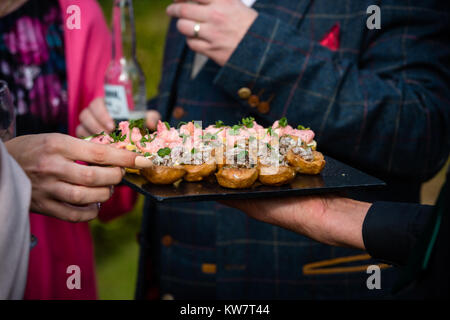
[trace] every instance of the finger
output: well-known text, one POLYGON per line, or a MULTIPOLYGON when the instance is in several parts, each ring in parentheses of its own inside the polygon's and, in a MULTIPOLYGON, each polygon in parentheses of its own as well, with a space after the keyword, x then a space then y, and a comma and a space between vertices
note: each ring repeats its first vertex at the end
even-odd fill
POLYGON ((201 53, 207 55, 207 53, 210 47, 210 44, 206 41, 202 39, 194 38, 188 38, 187 41, 187 43, 190 49, 198 53, 201 53))
POLYGON ((161 116, 159 112, 154 110, 150 110, 152 111, 147 111, 146 118, 146 126, 151 130, 155 130, 157 126, 158 120, 162 119, 161 118, 161 116))
POLYGON ((86 130, 82 124, 80 124, 76 129, 76 136, 80 138, 84 138, 90 136, 89 132, 86 130))
POLYGON ((50 196, 55 200, 78 206, 82 206, 91 204, 96 203, 102 203, 107 201, 111 196, 111 189, 108 187, 101 187, 93 188, 82 186, 74 185, 60 181, 58 181, 48 186, 47 191, 50 196))
POLYGON ((105 130, 105 129, 97 120, 94 116, 92 112, 89 108, 87 108, 82 111, 80 115, 80 122, 83 126, 88 132, 89 133, 88 135, 98 134, 105 130))
POLYGON ((105 102, 103 98, 98 98, 94 100, 93 101, 90 106, 90 109, 93 115, 99 124, 108 132, 112 132, 115 128, 115 124, 108 111, 106 107, 105 102))
MULTIPOLYGON (((194 29, 197 23, 191 20, 183 19, 179 19, 177 22, 177 28, 181 34, 182 34, 189 38, 193 38, 195 37, 195 33, 194 29)), ((200 25, 200 29, 196 38, 202 39, 208 41, 208 42, 212 40, 211 38, 211 34, 209 25, 205 23, 201 23, 200 25)))
POLYGON ((110 167, 88 166, 69 161, 65 161, 63 166, 61 166, 57 176, 59 179, 68 183, 89 187, 99 187, 116 185, 120 183, 125 173, 124 169, 117 167, 110 167))
POLYGON ((39 213, 73 223, 86 222, 90 221, 96 218, 98 215, 99 208, 97 204, 93 204, 86 206, 75 206, 71 205, 51 199, 47 199, 37 204, 32 202, 32 207, 33 211, 39 213))
POLYGON ((206 6, 190 3, 176 3, 168 6, 166 11, 169 16, 176 18, 181 18, 195 21, 200 22, 204 22, 208 20, 209 14, 209 8, 206 6))
POLYGON ((71 160, 78 161, 82 161, 93 164, 118 166, 119 167, 134 167, 137 154, 133 152, 126 150, 117 149, 107 145, 103 145, 81 140, 68 136, 60 135, 56 143, 60 144, 59 148, 63 149, 60 152, 63 156, 71 160))
POLYGON ((141 156, 137 156, 135 160, 135 167, 139 169, 149 168, 153 166, 154 166, 153 162, 149 159, 145 157, 141 156))

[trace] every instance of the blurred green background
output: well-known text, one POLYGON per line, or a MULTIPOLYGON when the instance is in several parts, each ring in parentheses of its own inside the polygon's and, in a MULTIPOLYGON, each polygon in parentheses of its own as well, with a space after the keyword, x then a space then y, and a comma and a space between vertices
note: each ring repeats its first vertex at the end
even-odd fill
MULTIPOLYGON (((100 299, 133 299, 137 273, 138 247, 136 237, 139 230, 142 213, 143 199, 141 196, 133 211, 109 223, 104 223, 97 221, 90 223, 95 245, 97 278, 100 299)), ((173 0, 134 0, 137 38, 137 55, 146 76, 148 97, 156 95, 160 77, 162 60, 165 37, 169 20, 164 10, 173 0)), ((98 0, 104 11, 106 21, 110 23, 112 11, 111 11, 113 0, 98 0)))

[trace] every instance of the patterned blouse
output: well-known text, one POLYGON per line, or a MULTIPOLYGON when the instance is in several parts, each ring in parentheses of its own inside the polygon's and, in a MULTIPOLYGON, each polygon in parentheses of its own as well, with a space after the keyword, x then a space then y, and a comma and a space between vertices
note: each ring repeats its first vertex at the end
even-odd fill
POLYGON ((21 7, 0 19, 0 78, 7 82, 13 95, 17 118, 17 135, 47 132, 67 132, 67 84, 66 67, 64 51, 64 34, 61 10, 57 0, 30 0, 21 7))

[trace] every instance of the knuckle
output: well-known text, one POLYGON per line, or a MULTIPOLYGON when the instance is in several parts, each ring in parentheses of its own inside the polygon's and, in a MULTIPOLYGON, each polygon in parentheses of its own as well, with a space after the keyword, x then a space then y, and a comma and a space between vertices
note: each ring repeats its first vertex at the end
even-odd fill
POLYGON ((179 7, 178 12, 180 17, 186 17, 189 13, 189 9, 186 5, 182 4, 180 4, 179 7))
POLYGON ((106 161, 106 149, 101 146, 96 146, 96 148, 93 148, 92 151, 92 159, 94 163, 99 164, 104 164, 106 161))
POLYGON ((55 172, 56 168, 52 163, 52 162, 48 157, 44 156, 42 156, 36 161, 34 173, 35 173, 39 176, 43 175, 46 176, 50 175, 55 172))
POLYGON ((71 189, 69 198, 71 203, 74 204, 82 204, 84 199, 84 193, 79 187, 75 187, 71 189))
POLYGON ((210 17, 212 22, 215 24, 220 24, 224 22, 225 20, 224 14, 220 11, 217 9, 212 9, 210 13, 210 17))
POLYGON ((53 154, 58 153, 60 147, 59 135, 57 134, 49 134, 44 136, 42 143, 43 151, 46 154, 53 154))
POLYGON ((82 180, 83 184, 87 186, 91 186, 95 184, 96 180, 96 173, 94 169, 90 167, 86 167, 82 172, 82 180))

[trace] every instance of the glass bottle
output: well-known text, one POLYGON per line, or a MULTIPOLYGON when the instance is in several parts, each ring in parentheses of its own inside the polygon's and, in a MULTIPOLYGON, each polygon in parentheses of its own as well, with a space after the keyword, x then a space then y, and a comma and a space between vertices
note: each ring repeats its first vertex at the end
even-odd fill
POLYGON ((113 38, 112 49, 112 59, 106 72, 105 81, 105 100, 106 106, 112 118, 117 122, 125 120, 145 118, 146 108, 146 92, 145 77, 136 56, 136 37, 133 6, 132 0, 113 0, 112 33, 113 38))

